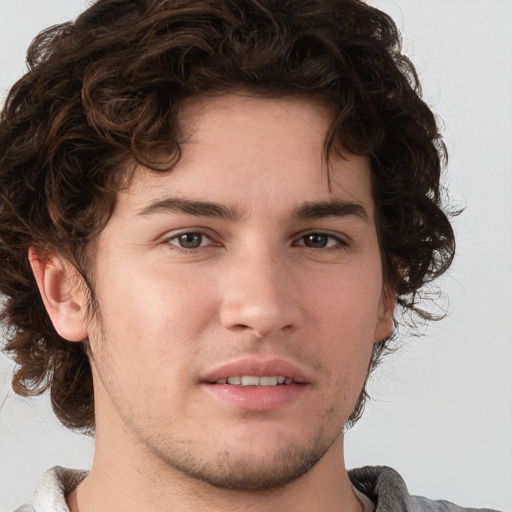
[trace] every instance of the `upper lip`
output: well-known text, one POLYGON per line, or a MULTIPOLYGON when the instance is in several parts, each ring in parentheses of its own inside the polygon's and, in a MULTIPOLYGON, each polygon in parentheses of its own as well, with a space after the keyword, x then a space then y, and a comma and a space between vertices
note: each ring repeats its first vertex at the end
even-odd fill
POLYGON ((202 381, 211 383, 234 376, 282 376, 299 383, 306 383, 308 380, 303 371, 295 364, 283 359, 269 359, 245 358, 224 363, 205 374, 202 381))

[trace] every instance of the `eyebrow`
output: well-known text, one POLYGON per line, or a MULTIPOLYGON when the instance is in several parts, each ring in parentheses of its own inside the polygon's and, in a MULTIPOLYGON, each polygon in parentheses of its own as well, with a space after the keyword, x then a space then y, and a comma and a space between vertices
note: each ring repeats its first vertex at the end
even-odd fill
MULTIPOLYGON (((213 202, 195 200, 171 197, 166 197, 150 204, 141 210, 138 214, 140 216, 146 216, 157 213, 172 212, 183 213, 200 217, 212 217, 230 220, 238 220, 242 216, 233 208, 213 202)), ((330 217, 342 217, 353 216, 358 217, 365 222, 369 223, 369 215, 366 209, 360 203, 343 200, 331 201, 309 202, 302 205, 293 211, 292 217, 303 220, 330 217)))
POLYGON ((308 202, 296 209, 293 216, 299 219, 315 219, 327 217, 341 217, 354 216, 359 218, 369 224, 369 214, 363 205, 356 202, 341 200, 332 201, 308 202))
POLYGON ((240 216, 234 209, 217 203, 211 202, 194 200, 171 197, 166 197, 149 204, 137 214, 141 216, 146 216, 157 213, 168 212, 172 212, 183 213, 195 216, 212 217, 230 220, 237 220, 240 216))

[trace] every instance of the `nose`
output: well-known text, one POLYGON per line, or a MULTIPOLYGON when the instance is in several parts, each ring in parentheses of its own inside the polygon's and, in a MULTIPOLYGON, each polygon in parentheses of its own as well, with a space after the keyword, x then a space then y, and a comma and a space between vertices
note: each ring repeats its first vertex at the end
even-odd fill
POLYGON ((301 310, 298 300, 297 291, 292 268, 287 263, 274 256, 268 251, 258 250, 257 254, 251 253, 244 256, 240 255, 235 261, 231 261, 227 277, 222 283, 222 302, 220 310, 220 319, 223 326, 231 331, 250 332, 260 338, 267 338, 285 330, 290 331, 298 327, 301 317, 301 310))

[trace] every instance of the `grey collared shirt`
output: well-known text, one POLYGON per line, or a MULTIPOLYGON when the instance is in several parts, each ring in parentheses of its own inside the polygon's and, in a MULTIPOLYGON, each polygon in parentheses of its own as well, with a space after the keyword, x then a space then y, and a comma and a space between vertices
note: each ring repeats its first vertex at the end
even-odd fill
MULTIPOLYGON (((463 508, 443 500, 433 501, 426 498, 410 495, 402 478, 395 470, 387 467, 373 467, 369 466, 349 471, 349 476, 355 488, 370 499, 375 505, 375 512, 500 512, 492 509, 485 509, 463 508)), ((43 476, 30 503, 19 508, 14 512, 70 512, 64 497, 77 486, 87 476, 87 471, 69 469, 61 467, 54 467, 46 472, 43 476)))

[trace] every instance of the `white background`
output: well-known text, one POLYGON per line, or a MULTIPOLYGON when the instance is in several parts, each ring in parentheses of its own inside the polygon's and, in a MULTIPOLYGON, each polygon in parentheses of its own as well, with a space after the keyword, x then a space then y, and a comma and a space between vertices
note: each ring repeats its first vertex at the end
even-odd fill
MULTIPOLYGON (((445 181, 457 203, 467 209, 455 222, 459 250, 453 268, 441 284, 449 296, 450 317, 429 328, 419 340, 403 338, 404 347, 388 359, 372 381, 373 402, 368 406, 364 417, 347 435, 347 466, 387 464, 401 471, 412 493, 451 500, 461 505, 512 511, 512 233, 512 0, 375 0, 371 3, 389 12, 403 31, 405 51, 417 65, 424 88, 425 98, 441 118, 451 159, 445 181)), ((93 440, 67 432, 53 417, 46 397, 27 400, 15 396, 10 388, 11 364, 0 354, 0 512, 8 512, 29 498, 42 472, 55 464, 87 468, 92 460, 93 440)), ((3 99, 8 88, 24 71, 24 52, 33 36, 44 27, 73 18, 88 3, 84 0, 0 0, 0 95, 3 99)))

